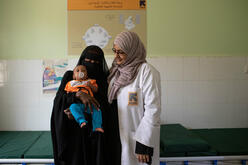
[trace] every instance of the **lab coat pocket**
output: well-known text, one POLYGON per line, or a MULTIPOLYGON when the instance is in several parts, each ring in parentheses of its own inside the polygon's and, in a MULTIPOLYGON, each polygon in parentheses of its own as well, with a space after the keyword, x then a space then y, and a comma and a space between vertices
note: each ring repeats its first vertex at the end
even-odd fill
POLYGON ((139 89, 137 88, 138 89, 133 89, 128 91, 128 99, 127 97, 128 102, 128 106, 138 106, 139 102, 139 98, 140 100, 139 95, 139 89))
POLYGON ((127 91, 127 108, 129 111, 129 113, 134 120, 140 120, 140 119, 143 115, 143 103, 142 92, 141 88, 129 88, 127 91))

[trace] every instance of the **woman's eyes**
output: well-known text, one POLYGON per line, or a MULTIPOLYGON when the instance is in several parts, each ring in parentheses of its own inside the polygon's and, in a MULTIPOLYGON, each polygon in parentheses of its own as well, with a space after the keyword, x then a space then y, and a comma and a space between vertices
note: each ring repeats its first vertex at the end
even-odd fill
POLYGON ((85 62, 96 63, 97 63, 98 65, 99 61, 97 61, 85 58, 85 62))

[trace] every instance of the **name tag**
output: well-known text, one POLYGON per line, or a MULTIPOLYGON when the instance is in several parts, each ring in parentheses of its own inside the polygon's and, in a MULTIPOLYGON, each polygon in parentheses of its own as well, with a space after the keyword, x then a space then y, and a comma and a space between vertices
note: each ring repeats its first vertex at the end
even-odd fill
POLYGON ((133 106, 138 105, 138 96, 137 92, 129 92, 128 95, 128 105, 133 106))

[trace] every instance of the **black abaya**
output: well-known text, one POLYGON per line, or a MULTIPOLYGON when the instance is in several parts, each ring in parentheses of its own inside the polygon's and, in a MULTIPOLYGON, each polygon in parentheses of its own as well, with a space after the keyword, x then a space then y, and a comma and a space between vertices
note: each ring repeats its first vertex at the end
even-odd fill
POLYGON ((107 89, 108 87, 107 78, 109 71, 102 51, 99 47, 93 46, 88 46, 83 52, 78 62, 78 65, 82 64, 86 66, 88 72, 88 76, 93 79, 96 79, 99 89, 97 93, 93 95, 100 104, 100 108, 102 111, 102 117, 104 133, 98 132, 93 132, 92 129, 91 116, 85 113, 86 120, 89 122, 82 129, 75 120, 69 120, 67 116, 64 112, 72 103, 81 102, 75 97, 75 93, 66 93, 64 89, 67 82, 73 79, 73 71, 67 71, 64 75, 54 101, 53 109, 51 119, 51 130, 53 146, 55 165, 119 165, 120 152, 117 152, 119 146, 120 146, 118 133, 116 123, 118 123, 118 117, 112 112, 116 109, 112 109, 109 104, 107 98, 107 89), (83 59, 90 58, 99 62, 97 65, 90 63, 88 63, 83 59), (112 142, 116 140, 116 144, 112 142))
POLYGON ((75 93, 69 93, 67 94, 64 90, 64 85, 72 79, 72 71, 67 71, 64 76, 59 90, 54 100, 54 104, 53 109, 51 120, 51 129, 53 144, 55 164, 58 165, 104 165, 103 144, 103 134, 99 132, 92 132, 91 122, 90 115, 88 118, 89 123, 84 128, 80 128, 78 124, 73 120, 69 120, 67 116, 65 115, 64 110, 68 108, 72 103, 79 101, 75 97, 75 93))

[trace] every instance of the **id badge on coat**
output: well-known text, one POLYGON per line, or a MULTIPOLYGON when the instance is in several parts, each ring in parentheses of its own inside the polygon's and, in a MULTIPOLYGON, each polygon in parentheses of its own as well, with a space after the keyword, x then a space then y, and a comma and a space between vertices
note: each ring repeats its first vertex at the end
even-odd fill
POLYGON ((137 106, 138 104, 138 100, 139 102, 138 98, 139 100, 137 91, 134 92, 128 92, 128 105, 131 106, 137 106))
POLYGON ((133 107, 142 106, 142 92, 141 88, 130 88, 124 92, 126 92, 126 99, 124 100, 127 100, 126 104, 128 105, 126 106, 133 107))

